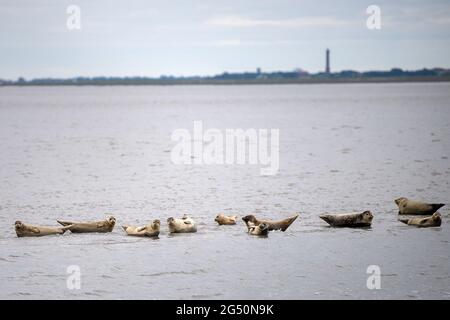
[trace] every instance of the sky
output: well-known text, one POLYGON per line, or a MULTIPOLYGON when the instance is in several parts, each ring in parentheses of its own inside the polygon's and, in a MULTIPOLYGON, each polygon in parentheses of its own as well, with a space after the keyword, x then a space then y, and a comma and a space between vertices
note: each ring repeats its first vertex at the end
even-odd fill
POLYGON ((303 69, 312 72, 324 71, 326 47, 331 50, 331 70, 386 70, 397 67, 409 70, 438 67, 450 68, 450 0, 399 0, 395 1, 335 0, 225 0, 128 0, 124 1, 104 0, 0 0, 0 79, 35 78, 49 77, 62 78, 81 76, 142 76, 157 77, 161 75, 187 76, 192 75, 211 75, 226 72, 254 71, 259 67, 264 71, 303 69), (367 29, 366 22, 369 16, 366 11, 371 4, 380 7, 381 29, 367 29), (70 30, 66 21, 72 16, 66 12, 69 5, 80 7, 80 29, 70 30))

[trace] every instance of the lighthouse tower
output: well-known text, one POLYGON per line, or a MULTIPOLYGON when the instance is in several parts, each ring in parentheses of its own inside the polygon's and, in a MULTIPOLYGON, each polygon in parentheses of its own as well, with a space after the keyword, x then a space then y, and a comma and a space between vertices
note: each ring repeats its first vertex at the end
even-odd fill
POLYGON ((325 72, 326 74, 330 74, 330 50, 328 49, 326 49, 326 61, 325 72))

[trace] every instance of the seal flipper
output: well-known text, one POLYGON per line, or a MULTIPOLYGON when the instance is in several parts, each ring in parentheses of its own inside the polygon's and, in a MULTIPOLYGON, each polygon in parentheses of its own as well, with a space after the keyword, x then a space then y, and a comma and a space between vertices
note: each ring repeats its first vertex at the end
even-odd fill
POLYGON ((99 221, 96 225, 97 230, 98 229, 103 228, 106 224, 106 222, 102 221, 100 223, 99 221))
POLYGON ((31 230, 33 233, 39 234, 40 232, 39 228, 35 227, 32 227, 31 230))
POLYGON ((405 224, 408 224, 409 220, 410 219, 399 219, 397 220, 405 224))

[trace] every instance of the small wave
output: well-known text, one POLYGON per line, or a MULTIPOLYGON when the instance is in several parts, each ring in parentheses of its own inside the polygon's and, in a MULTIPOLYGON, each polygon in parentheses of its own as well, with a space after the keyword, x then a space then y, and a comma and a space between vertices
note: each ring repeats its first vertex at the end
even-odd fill
POLYGON ((221 293, 217 293, 215 294, 209 294, 211 295, 205 294, 195 294, 191 296, 194 299, 207 299, 209 298, 220 297, 224 295, 221 293))
POLYGON ((137 276, 146 277, 155 277, 168 275, 195 275, 202 274, 206 273, 206 271, 202 269, 196 269, 198 270, 188 271, 176 271, 162 272, 147 274, 140 274, 137 276))

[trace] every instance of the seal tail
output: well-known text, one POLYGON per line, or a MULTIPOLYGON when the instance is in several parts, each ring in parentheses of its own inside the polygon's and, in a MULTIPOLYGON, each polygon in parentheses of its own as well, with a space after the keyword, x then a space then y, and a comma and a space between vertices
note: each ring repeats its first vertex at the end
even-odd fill
POLYGON ((286 219, 286 225, 280 230, 284 232, 298 217, 299 216, 298 214, 294 216, 286 219))
POLYGON ((129 226, 123 225, 122 227, 125 232, 126 230, 128 227, 129 226))
POLYGON ((397 220, 405 224, 408 224, 409 220, 410 219, 399 219, 397 220))
POLYGON ((434 211, 436 211, 440 209, 442 207, 446 205, 444 204, 431 204, 432 207, 434 211))
POLYGON ((71 229, 72 226, 73 228, 73 224, 71 224, 66 226, 65 226, 61 228, 62 232, 63 235, 66 231, 71 229))
POLYGON ((320 218, 329 224, 332 225, 332 218, 331 220, 330 216, 326 215, 322 215, 318 217, 320 217, 320 218))
POLYGON ((63 226, 70 226, 74 224, 72 222, 57 220, 57 222, 63 226))

